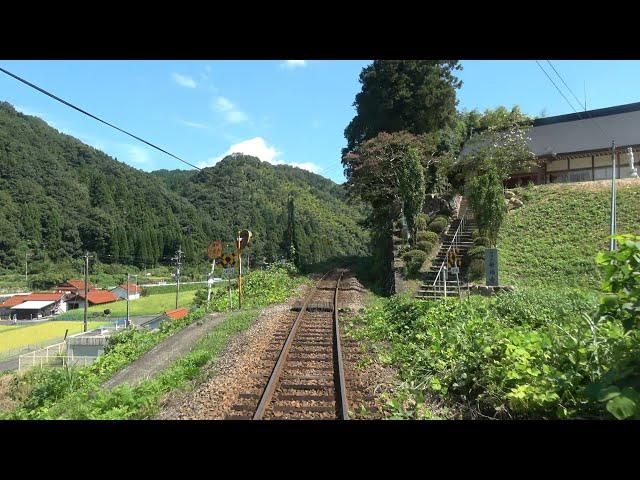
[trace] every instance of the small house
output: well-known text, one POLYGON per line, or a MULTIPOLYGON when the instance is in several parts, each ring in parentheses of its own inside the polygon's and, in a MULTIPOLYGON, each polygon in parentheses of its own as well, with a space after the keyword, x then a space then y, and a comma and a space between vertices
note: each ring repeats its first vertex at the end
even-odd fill
POLYGON ((189 314, 189 308, 183 308, 167 311, 156 317, 141 324, 140 323, 140 327, 145 328, 152 330, 159 328, 162 323, 170 321, 174 321, 184 317, 189 314))
POLYGON ((109 290, 116 295, 121 299, 127 299, 127 295, 130 300, 135 300, 140 298, 141 294, 142 288, 135 284, 127 284, 126 283, 109 290))
POLYGON ((80 291, 68 297, 67 302, 68 308, 71 309, 84 308, 85 302, 90 306, 105 304, 114 302, 120 300, 120 297, 110 291, 95 289, 92 290, 89 290, 85 299, 84 291, 80 291))
MULTIPOLYGON (((54 289, 58 291, 75 294, 79 292, 84 292, 85 286, 85 282, 82 280, 72 279, 64 282, 55 286, 54 289)), ((96 289, 96 286, 89 283, 88 286, 88 290, 96 289)))

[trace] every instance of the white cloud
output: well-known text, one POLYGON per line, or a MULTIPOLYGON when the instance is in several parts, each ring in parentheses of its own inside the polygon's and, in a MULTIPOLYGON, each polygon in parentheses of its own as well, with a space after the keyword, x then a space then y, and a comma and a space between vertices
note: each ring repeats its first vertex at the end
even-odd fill
POLYGON ((194 128, 202 129, 206 129, 210 128, 206 125, 194 122, 192 122, 183 120, 180 122, 187 126, 194 128))
POLYGON ((173 80, 178 84, 185 87, 190 88, 196 88, 196 83, 191 77, 185 76, 175 73, 173 73, 172 76, 173 80))
POLYGON ((151 156, 147 148, 137 145, 128 145, 128 152, 129 156, 134 163, 144 164, 152 162, 151 156))
POLYGON ((274 147, 268 145, 264 138, 260 137, 254 137, 254 138, 237 143, 230 146, 225 153, 216 157, 210 159, 204 164, 209 166, 216 163, 232 153, 241 153, 258 157, 262 160, 273 164, 282 163, 275 158, 282 153, 274 147))
POLYGON ((287 60, 281 64, 281 67, 284 68, 291 69, 301 67, 306 67, 307 65, 306 60, 287 60))
POLYGON ((224 97, 217 97, 212 103, 212 107, 216 110, 224 114, 225 118, 228 122, 236 124, 245 122, 249 121, 249 116, 244 112, 237 108, 235 104, 228 99, 224 97))
POLYGON ((306 170, 310 171, 310 172, 318 174, 322 171, 322 167, 311 162, 305 162, 301 163, 293 162, 288 165, 306 170))
POLYGON ((314 173, 318 173, 322 170, 319 166, 311 162, 298 163, 294 162, 288 163, 278 158, 283 152, 278 150, 276 147, 269 145, 263 137, 254 137, 254 138, 236 143, 230 146, 224 154, 211 158, 206 162, 200 162, 200 167, 212 166, 221 160, 225 157, 234 153, 240 153, 257 157, 261 160, 276 165, 289 165, 310 171, 314 173))

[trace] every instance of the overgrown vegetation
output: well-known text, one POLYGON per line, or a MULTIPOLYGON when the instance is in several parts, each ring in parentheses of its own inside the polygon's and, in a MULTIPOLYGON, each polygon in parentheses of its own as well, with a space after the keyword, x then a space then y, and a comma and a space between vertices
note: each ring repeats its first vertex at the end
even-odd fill
MULTIPOLYGON (((200 375, 202 366, 215 358, 231 335, 247 328, 256 316, 257 308, 281 301, 291 295, 292 290, 306 280, 290 265, 283 265, 264 271, 255 271, 248 275, 245 287, 245 311, 234 313, 220 325, 198 342, 191 352, 177 361, 154 379, 145 381, 133 388, 125 385, 119 386, 111 390, 103 390, 100 385, 118 371, 138 358, 170 335, 192 323, 200 320, 208 309, 201 307, 180 320, 162 324, 158 331, 130 330, 115 334, 110 339, 105 353, 91 366, 83 368, 41 369, 37 368, 15 376, 8 395, 14 408, 2 414, 0 418, 19 419, 111 419, 150 418, 157 412, 159 403, 163 396, 171 390, 184 387, 200 375)), ((217 311, 226 309, 225 296, 213 300, 209 310, 217 311)))
POLYGON ((437 394, 440 400, 463 417, 522 418, 619 418, 640 418, 640 330, 628 317, 640 304, 637 252, 640 247, 640 237, 620 237, 621 250, 611 255, 603 255, 598 259, 606 268, 605 296, 599 309, 596 296, 585 290, 558 291, 532 287, 490 298, 480 297, 423 302, 401 297, 379 300, 362 319, 363 327, 353 334, 388 343, 389 349, 380 353, 380 361, 395 365, 410 391, 424 398, 426 393, 437 394))

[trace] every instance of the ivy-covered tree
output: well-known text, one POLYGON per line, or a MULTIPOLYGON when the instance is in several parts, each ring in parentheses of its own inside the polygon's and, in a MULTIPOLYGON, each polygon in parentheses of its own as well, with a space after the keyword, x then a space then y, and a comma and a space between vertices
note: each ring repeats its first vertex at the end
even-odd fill
POLYGON ((480 233, 488 238, 492 246, 496 247, 500 227, 506 215, 507 211, 503 190, 502 179, 495 166, 489 166, 486 172, 479 176, 471 177, 467 183, 467 188, 466 193, 476 221, 480 233))

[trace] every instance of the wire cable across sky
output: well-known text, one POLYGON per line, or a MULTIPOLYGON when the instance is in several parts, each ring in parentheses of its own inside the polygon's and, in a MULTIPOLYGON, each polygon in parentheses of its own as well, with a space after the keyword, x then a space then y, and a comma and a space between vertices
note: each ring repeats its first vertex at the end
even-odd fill
POLYGON ((1 67, 0 66, 0 71, 11 77, 44 94, 67 106, 80 112, 127 135, 137 140, 142 142, 151 147, 176 159, 183 163, 192 167, 198 170, 201 170, 201 168, 157 146, 152 143, 137 136, 90 113, 57 96, 42 88, 24 79, 17 75, 12 73, 1 67))

